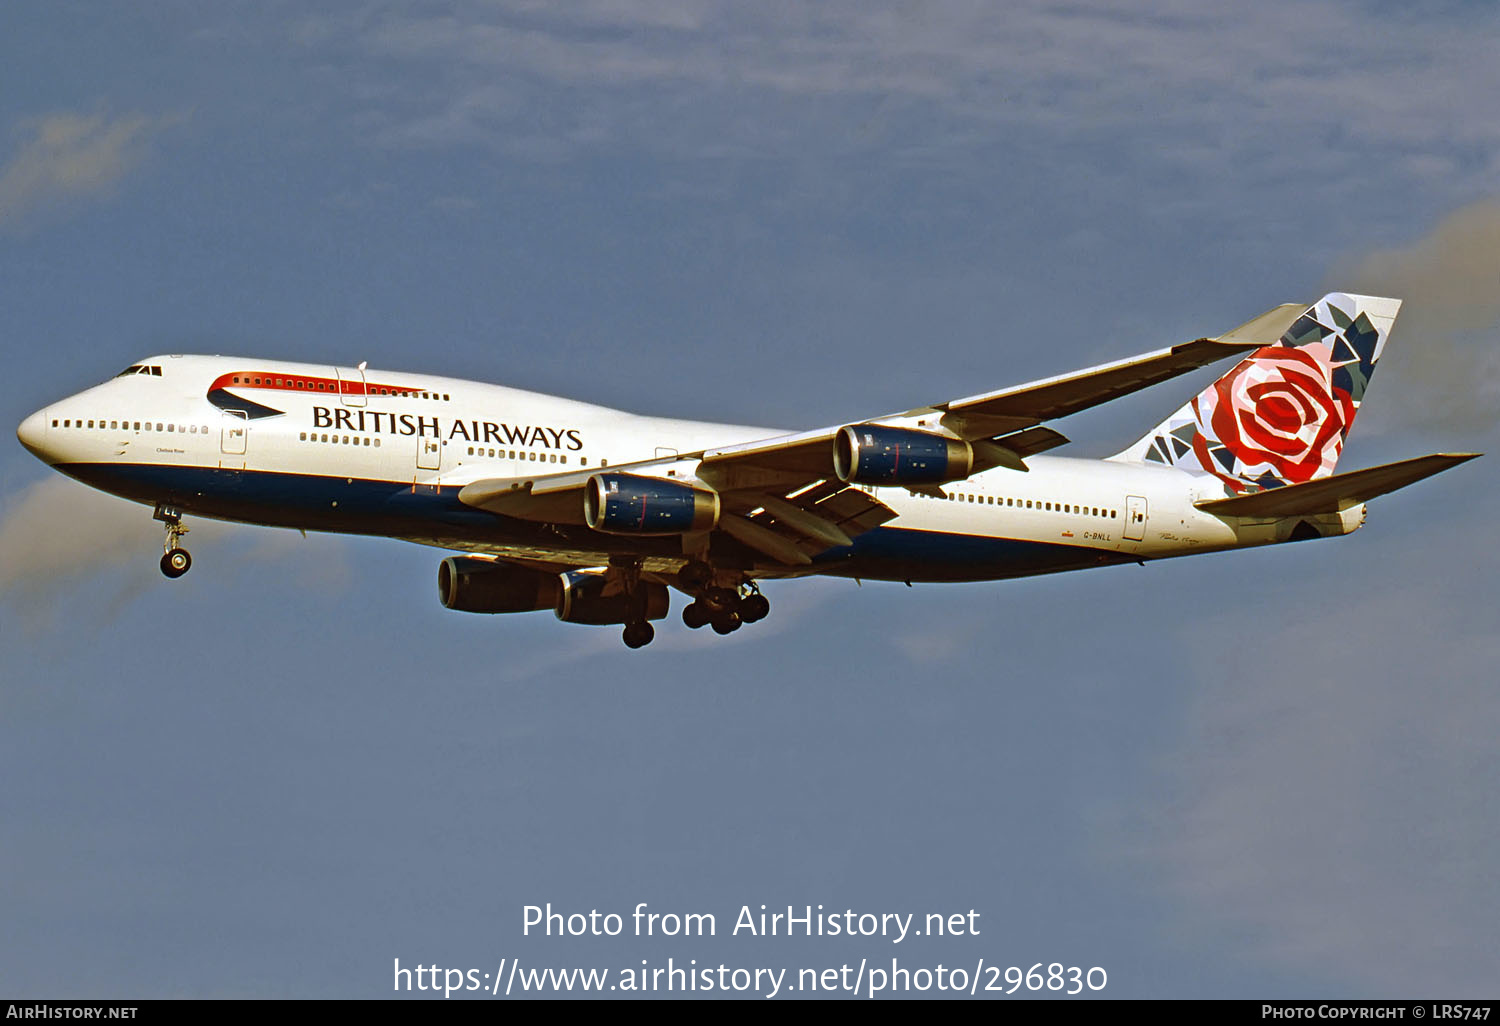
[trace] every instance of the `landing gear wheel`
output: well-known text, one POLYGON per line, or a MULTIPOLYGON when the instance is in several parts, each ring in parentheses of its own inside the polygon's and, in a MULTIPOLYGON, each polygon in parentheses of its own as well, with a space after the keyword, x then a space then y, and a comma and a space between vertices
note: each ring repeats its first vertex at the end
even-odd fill
POLYGON ((647 621, 637 621, 625 625, 622 637, 626 646, 632 649, 638 649, 648 644, 654 639, 655 633, 653 626, 647 621))
POLYGON ((710 615, 708 611, 701 603, 695 601, 683 608, 682 619, 685 625, 691 629, 698 629, 708 624, 710 620, 710 615))
POLYGON ((739 629, 742 624, 741 616, 733 610, 715 616, 711 621, 712 629, 719 635, 727 635, 739 629))
POLYGON ((770 604, 764 595, 757 592, 746 597, 740 604, 738 610, 739 617, 745 623, 754 623, 763 619, 769 614, 770 604))
POLYGON ((161 572, 167 577, 173 579, 180 577, 190 569, 192 561, 190 555, 187 550, 179 548, 170 548, 163 556, 160 562, 161 572))

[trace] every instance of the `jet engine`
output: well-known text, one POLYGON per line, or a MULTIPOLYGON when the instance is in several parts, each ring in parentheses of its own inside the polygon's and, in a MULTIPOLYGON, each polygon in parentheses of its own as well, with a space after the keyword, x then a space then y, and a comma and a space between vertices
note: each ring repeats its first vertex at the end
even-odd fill
POLYGON ((596 625, 622 624, 638 620, 659 620, 667 615, 670 603, 667 587, 659 582, 638 581, 632 596, 624 592, 605 596, 606 577, 597 573, 567 572, 555 578, 560 584, 560 591, 554 608, 558 619, 566 622, 596 625))
POLYGON ((584 502, 585 520, 589 528, 605 533, 625 535, 672 535, 711 530, 718 521, 720 506, 718 493, 663 479, 618 473, 600 473, 590 478, 585 489, 584 502))
POLYGON ((838 478, 846 483, 877 485, 933 485, 967 478, 974 469, 974 450, 968 442, 937 434, 869 424, 842 427, 834 439, 834 466, 838 478))
POLYGON ((472 557, 455 556, 443 560, 439 568, 438 581, 442 605, 451 610, 480 613, 510 613, 555 608, 560 598, 562 587, 558 576, 502 562, 472 557))

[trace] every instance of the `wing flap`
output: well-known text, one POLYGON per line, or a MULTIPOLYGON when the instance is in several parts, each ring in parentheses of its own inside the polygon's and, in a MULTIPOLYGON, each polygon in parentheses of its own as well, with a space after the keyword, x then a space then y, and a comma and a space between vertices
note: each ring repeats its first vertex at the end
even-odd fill
POLYGON ((1337 474, 1322 479, 1288 485, 1248 495, 1196 502, 1197 508, 1218 515, 1271 518, 1339 512, 1382 495, 1392 492, 1477 457, 1479 453, 1439 453, 1378 466, 1363 470, 1337 474))

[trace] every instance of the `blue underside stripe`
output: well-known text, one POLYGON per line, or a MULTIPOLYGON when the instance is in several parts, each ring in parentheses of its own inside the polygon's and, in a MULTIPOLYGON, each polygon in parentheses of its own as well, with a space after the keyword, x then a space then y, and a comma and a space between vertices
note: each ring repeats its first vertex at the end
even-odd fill
MULTIPOLYGON (((108 463, 59 465, 57 469, 102 490, 149 504, 164 503, 191 514, 268 525, 345 533, 415 537, 436 534, 482 543, 601 549, 599 536, 586 528, 539 524, 502 517, 462 504, 456 487, 439 488, 368 479, 195 467, 108 463)), ((856 537, 852 546, 825 551, 814 562, 826 574, 874 579, 948 581, 1018 577, 1120 562, 1127 558, 1113 551, 1032 541, 881 526, 856 537)), ((610 537, 607 548, 625 553, 663 556, 680 555, 679 539, 610 537)), ((714 556, 738 554, 750 561, 763 561, 716 532, 714 556)))

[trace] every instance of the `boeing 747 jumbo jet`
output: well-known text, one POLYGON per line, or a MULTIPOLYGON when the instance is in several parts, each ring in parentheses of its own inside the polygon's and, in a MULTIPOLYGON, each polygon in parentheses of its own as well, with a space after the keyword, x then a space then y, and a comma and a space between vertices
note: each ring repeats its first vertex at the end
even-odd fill
POLYGON ((649 644, 674 588, 692 598, 681 613, 686 626, 728 634, 770 611, 758 580, 821 575, 912 582, 993 580, 1346 534, 1363 525, 1366 502, 1478 455, 1441 453, 1337 475, 1335 465, 1400 306, 1399 300, 1334 293, 1309 306, 1282 305, 1222 335, 1069 374, 886 416, 798 433, 642 416, 508 387, 424 375, 236 357, 167 355, 144 359, 107 381, 33 413, 17 430, 22 444, 47 464, 96 488, 151 506, 167 532, 161 572, 176 579, 192 565, 182 542, 184 514, 288 528, 388 536, 459 552, 442 560, 437 577, 441 601, 449 609, 486 614, 550 610, 567 623, 623 625, 626 646, 649 644), (1039 455, 1068 441, 1048 423, 1232 355, 1245 355, 1232 370, 1132 445, 1103 461, 1039 455))

